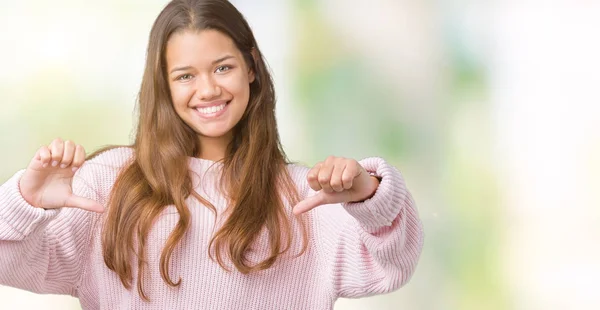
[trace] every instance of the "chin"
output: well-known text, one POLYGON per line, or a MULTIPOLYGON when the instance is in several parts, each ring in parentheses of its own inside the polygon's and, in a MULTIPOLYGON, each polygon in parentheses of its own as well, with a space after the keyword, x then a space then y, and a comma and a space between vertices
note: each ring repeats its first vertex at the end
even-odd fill
POLYGON ((211 138, 213 139, 222 138, 229 134, 231 131, 231 129, 226 129, 228 130, 223 129, 225 130, 206 130, 196 131, 199 135, 201 137, 211 138))

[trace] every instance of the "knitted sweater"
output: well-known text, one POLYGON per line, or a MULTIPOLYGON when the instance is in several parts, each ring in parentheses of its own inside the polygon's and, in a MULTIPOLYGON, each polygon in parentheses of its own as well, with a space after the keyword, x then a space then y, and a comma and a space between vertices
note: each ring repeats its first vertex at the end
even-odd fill
MULTIPOLYGON (((44 294, 68 294, 78 298, 84 309, 332 309, 337 297, 356 298, 391 292, 406 284, 414 272, 423 244, 422 226, 413 200, 400 173, 381 158, 368 158, 359 162, 366 169, 383 177, 373 197, 363 202, 355 203, 323 205, 305 213, 309 235, 307 252, 296 258, 302 244, 300 225, 297 220, 291 221, 296 236, 292 248, 280 257, 270 269, 243 275, 233 267, 229 273, 208 257, 208 242, 223 220, 216 220, 213 212, 193 198, 185 200, 192 216, 190 227, 173 253, 169 271, 172 281, 182 280, 179 287, 169 287, 160 276, 160 253, 179 216, 174 206, 167 206, 151 230, 146 246, 147 265, 142 283, 151 302, 144 301, 137 292, 137 260, 132 263, 134 275, 133 290, 127 290, 114 272, 107 268, 103 260, 101 241, 101 228, 105 215, 72 208, 49 210, 33 207, 25 201, 20 192, 18 182, 24 170, 18 172, 0 187, 0 284, 44 294)), ((77 195, 93 199, 105 205, 120 169, 130 161, 134 152, 128 148, 116 148, 86 162, 78 171, 73 180, 73 191, 77 195)), ((199 158, 188 158, 194 189, 215 206, 219 214, 226 206, 226 201, 215 186, 221 164, 199 158)), ((288 168, 302 198, 315 194, 306 181, 309 168, 289 163, 288 168)), ((249 259, 257 262, 269 255, 268 234, 263 231, 248 254, 249 259)), ((285 205, 288 218, 293 219, 290 205, 285 205)))

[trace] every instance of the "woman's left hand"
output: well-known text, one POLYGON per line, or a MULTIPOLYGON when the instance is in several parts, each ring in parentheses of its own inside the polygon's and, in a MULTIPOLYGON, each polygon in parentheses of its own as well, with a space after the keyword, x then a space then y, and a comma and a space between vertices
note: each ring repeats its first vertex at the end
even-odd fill
POLYGON ((369 175, 369 174, 356 160, 339 157, 330 156, 323 162, 317 163, 308 173, 307 180, 311 188, 319 193, 315 195, 307 198, 296 205, 293 209, 294 214, 301 214, 321 205, 328 204, 351 202, 360 202, 372 197, 379 185, 378 179, 369 175))

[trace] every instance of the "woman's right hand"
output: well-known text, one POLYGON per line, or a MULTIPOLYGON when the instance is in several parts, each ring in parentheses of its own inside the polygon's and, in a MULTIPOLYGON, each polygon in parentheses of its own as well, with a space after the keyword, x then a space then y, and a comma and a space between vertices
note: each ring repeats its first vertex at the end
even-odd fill
POLYGON ((20 190, 22 195, 28 203, 33 206, 45 209, 55 209, 65 207, 72 207, 97 212, 103 212, 104 208, 100 203, 90 199, 74 195, 72 187, 73 177, 78 168, 82 166, 85 161, 86 154, 84 148, 70 141, 64 141, 59 138, 52 141, 51 145, 41 147, 37 152, 19 181, 20 190))

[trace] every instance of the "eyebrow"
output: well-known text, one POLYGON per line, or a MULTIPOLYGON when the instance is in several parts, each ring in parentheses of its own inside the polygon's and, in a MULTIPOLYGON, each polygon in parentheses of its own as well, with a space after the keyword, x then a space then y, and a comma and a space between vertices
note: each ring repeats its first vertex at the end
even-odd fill
MULTIPOLYGON (((226 55, 212 62, 212 65, 215 65, 224 61, 230 59, 234 58, 234 56, 230 55, 226 55)), ((183 71, 188 70, 192 68, 192 66, 180 66, 182 67, 177 67, 173 68, 170 72, 172 74, 175 72, 179 71, 183 71)))

